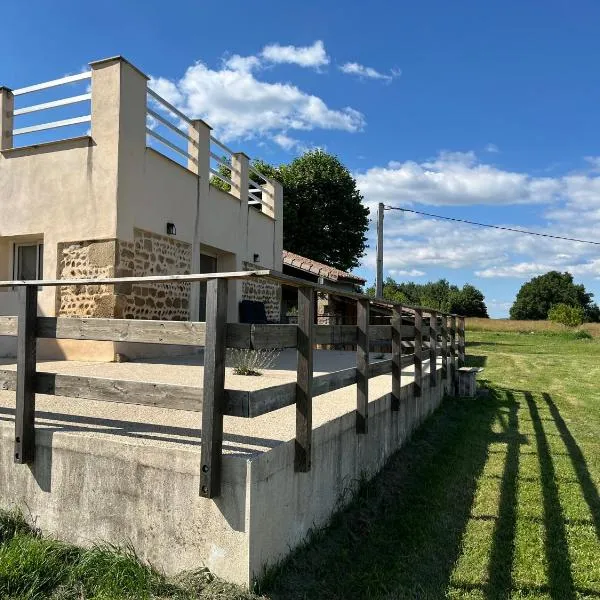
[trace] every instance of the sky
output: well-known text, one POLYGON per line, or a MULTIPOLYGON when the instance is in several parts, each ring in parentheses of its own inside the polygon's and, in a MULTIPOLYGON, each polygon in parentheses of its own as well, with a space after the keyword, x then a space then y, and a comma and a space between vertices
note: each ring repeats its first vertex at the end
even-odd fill
MULTIPOLYGON (((91 61, 121 54, 150 76, 155 89, 191 116, 204 118, 230 147, 275 164, 288 162, 309 148, 321 148, 338 156, 356 178, 372 217, 367 252, 356 272, 373 283, 375 262, 375 210, 378 202, 437 214, 596 241, 600 220, 600 4, 595 0, 506 0, 499 2, 431 0, 427 2, 381 1, 258 2, 126 1, 79 2, 30 0, 4 3, 0 83, 13 89, 80 71, 91 61)), ((505 317, 523 281, 552 269, 569 271, 600 299, 600 259, 595 246, 526 236, 387 211, 384 224, 384 273, 398 280, 424 282, 442 277, 459 285, 470 282, 483 291, 491 316, 505 317)))

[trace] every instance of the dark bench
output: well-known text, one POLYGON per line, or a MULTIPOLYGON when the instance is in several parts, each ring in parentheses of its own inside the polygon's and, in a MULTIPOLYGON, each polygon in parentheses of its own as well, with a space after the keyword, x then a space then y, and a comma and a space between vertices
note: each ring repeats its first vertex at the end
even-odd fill
POLYGON ((259 301, 245 300, 241 300, 239 307, 239 317, 241 323, 254 324, 274 324, 275 322, 270 321, 267 319, 265 307, 264 303, 259 301))

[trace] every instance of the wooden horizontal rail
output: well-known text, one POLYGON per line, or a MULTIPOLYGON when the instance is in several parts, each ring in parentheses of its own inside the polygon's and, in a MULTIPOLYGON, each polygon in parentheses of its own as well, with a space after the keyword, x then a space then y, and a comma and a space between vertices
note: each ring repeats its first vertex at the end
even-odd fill
MULTIPOLYGON (((203 389, 199 387, 162 383, 154 383, 43 372, 37 372, 35 392, 41 394, 93 400, 134 404, 162 408, 201 412, 203 405, 203 389)), ((224 415, 250 418, 259 416, 295 403, 295 381, 254 391, 225 389, 224 415)), ((356 383, 356 367, 346 369, 313 377, 313 397, 328 393, 356 383)), ((0 390, 16 391, 17 374, 16 370, 2 369, 0 373, 0 390)), ((369 377, 375 377, 392 372, 392 360, 383 360, 369 364, 369 377)), ((402 355, 402 368, 413 364, 413 354, 402 355)), ((422 353, 424 359, 428 356, 428 350, 422 353)))
MULTIPOLYGON (((69 317, 65 318, 47 317, 37 317, 36 335, 40 338, 67 339, 181 345, 204 346, 206 337, 206 324, 202 322, 174 321, 157 321, 153 320, 69 317)), ((295 348, 297 343, 297 325, 257 325, 234 323, 228 323, 227 329, 226 347, 263 349, 270 348, 295 348)), ((357 327, 353 325, 316 325, 315 329, 314 343, 322 345, 329 344, 335 345, 357 344, 357 327)), ((391 325, 371 325, 369 329, 370 343, 374 344, 391 340, 391 325)), ((17 316, 0 317, 0 336, 17 336, 17 316)), ((414 326, 402 325, 402 340, 409 340, 414 337, 414 326)))
MULTIPOLYGON (((250 392, 248 417, 252 418, 295 404, 295 382, 291 382, 250 392)), ((352 385, 356 384, 357 371, 355 367, 313 377, 313 397, 321 395, 352 385)), ((392 372, 392 360, 383 360, 369 364, 369 377, 375 377, 392 372)), ((401 366, 405 367, 413 364, 414 356, 410 354, 402 356, 401 366)), ((429 356, 429 350, 422 352, 423 360, 429 356)))
MULTIPOLYGON (((203 390, 199 387, 160 383, 151 383, 127 380, 119 380, 43 372, 37 372, 35 392, 41 394, 92 400, 135 404, 163 408, 201 412, 203 404, 203 390)), ((249 392, 242 390, 225 390, 224 415, 245 417, 249 415, 249 392)), ((13 370, 0 370, 0 390, 16 391, 17 372, 13 370)))
MULTIPOLYGON (((302 288, 307 286, 307 281, 272 269, 261 269, 263 270, 214 273, 206 274, 160 275, 143 276, 69 279, 45 280, 10 280, 0 281, 0 288, 5 287, 33 286, 40 287, 57 287, 87 285, 112 285, 130 283, 151 283, 170 282, 189 283, 205 281, 212 279, 242 280, 244 279, 263 278, 276 283, 285 284, 291 287, 302 288)), ((440 314, 440 310, 403 304, 384 299, 371 297, 361 293, 342 290, 322 284, 310 283, 310 287, 316 292, 328 293, 337 296, 358 300, 363 299, 368 300, 371 304, 387 308, 401 307, 404 311, 413 312, 420 309, 424 314, 440 314)))
MULTIPOLYGON (((256 349, 273 348, 295 348, 297 343, 297 325, 251 325, 250 335, 252 348, 256 349)), ((357 344, 357 325, 314 325, 314 343, 321 345, 330 344, 334 345, 357 344)), ((369 330, 370 343, 377 343, 391 340, 391 325, 370 325, 369 330)), ((402 327, 402 335, 404 339, 414 338, 414 327, 407 325, 402 327)))
POLYGON ((139 342, 165 344, 196 345, 204 345, 205 341, 206 327, 204 322, 168 321, 155 321, 149 320, 97 318, 66 318, 38 317, 36 332, 38 338, 46 338, 126 342, 139 342))

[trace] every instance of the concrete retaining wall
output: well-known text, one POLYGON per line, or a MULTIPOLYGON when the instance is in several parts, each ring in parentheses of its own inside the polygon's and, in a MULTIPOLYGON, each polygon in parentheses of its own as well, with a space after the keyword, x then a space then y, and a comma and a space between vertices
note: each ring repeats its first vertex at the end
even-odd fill
POLYGON ((13 464, 13 420, 0 420, 0 506, 7 507, 17 505, 28 513, 45 533, 82 545, 102 540, 118 543, 131 542, 141 557, 169 573, 206 565, 219 576, 246 585, 304 540, 311 528, 324 525, 339 506, 341 496, 355 485, 362 473, 371 476, 381 469, 387 458, 407 440, 413 430, 440 404, 450 380, 442 381, 438 370, 438 386, 430 389, 428 374, 422 379, 423 397, 412 399, 412 384, 404 386, 401 412, 391 412, 389 394, 369 403, 369 431, 364 435, 355 434, 355 412, 349 412, 314 429, 312 468, 308 473, 294 473, 294 441, 282 442, 266 452, 244 455, 224 455, 223 460, 223 490, 219 499, 208 500, 198 497, 200 449, 195 445, 189 447, 157 445, 119 436, 91 437, 84 429, 56 430, 39 428, 36 432, 36 464, 32 467, 13 464))
POLYGON ((438 369, 438 386, 429 388, 429 375, 423 378, 423 396, 419 399, 413 398, 413 383, 402 387, 403 399, 400 412, 391 412, 391 394, 369 403, 368 434, 356 435, 354 411, 314 429, 312 449, 312 469, 307 473, 295 473, 293 469, 294 459, 294 441, 281 445, 253 460, 251 464, 250 527, 249 537, 250 549, 250 571, 253 578, 260 577, 266 567, 275 563, 305 539, 310 529, 325 525, 335 509, 341 508, 353 496, 347 492, 354 489, 362 475, 372 477, 383 467, 387 459, 407 441, 413 431, 439 406, 449 385, 449 379, 443 382, 438 369))

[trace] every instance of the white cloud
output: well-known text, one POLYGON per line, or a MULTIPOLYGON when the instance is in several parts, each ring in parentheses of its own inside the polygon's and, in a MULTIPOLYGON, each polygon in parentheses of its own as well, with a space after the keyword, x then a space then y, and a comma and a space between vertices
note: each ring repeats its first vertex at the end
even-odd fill
POLYGON ((302 153, 308 150, 310 147, 309 145, 295 138, 289 136, 285 133, 279 133, 273 136, 272 140, 283 149, 289 152, 294 151, 298 153, 302 153))
POLYGON ((325 50, 323 41, 317 40, 310 46, 303 47, 290 45, 284 46, 277 43, 265 46, 261 53, 261 57, 269 62, 276 63, 286 63, 295 64, 304 67, 321 67, 329 64, 330 59, 325 50))
POLYGON ((600 156, 588 156, 584 157, 585 161, 590 165, 589 170, 594 173, 600 173, 600 156))
POLYGON ((563 189, 563 185, 558 179, 547 177, 533 177, 524 173, 503 170, 488 164, 481 163, 473 152, 441 152, 436 159, 419 163, 412 161, 399 162, 393 161, 384 167, 375 167, 357 175, 358 185, 370 204, 382 203, 398 205, 417 202, 430 205, 513 204, 534 204, 551 202, 557 198, 563 189))
POLYGON ((401 75, 401 69, 391 69, 389 73, 383 73, 373 68, 362 65, 356 62, 348 62, 339 67, 342 72, 346 74, 355 75, 362 78, 376 79, 380 80, 391 81, 401 75))
POLYGON ((249 72, 256 69, 261 66, 261 60, 256 56, 248 56, 244 57, 236 54, 224 60, 225 67, 234 71, 249 72))
POLYGON ((417 269, 390 269, 389 272, 392 276, 409 277, 421 277, 425 275, 425 272, 417 269))
POLYGON ((497 153, 500 151, 497 145, 493 143, 488 143, 485 147, 485 151, 489 153, 497 153))
POLYGON ((532 262, 523 262, 476 271, 476 275, 485 278, 514 278, 527 279, 547 272, 551 270, 568 271, 576 277, 589 277, 600 278, 600 259, 595 259, 573 264, 563 264, 562 262, 554 260, 556 257, 549 256, 547 262, 540 263, 532 262))
MULTIPOLYGON (((358 175, 359 186, 373 215, 377 202, 400 206, 418 203, 438 205, 486 205, 507 206, 502 220, 473 216, 467 208, 454 211, 449 216, 532 230, 555 235, 598 241, 597 232, 600 228, 600 174, 592 172, 570 174, 552 178, 537 178, 525 173, 506 171, 480 162, 474 153, 451 153, 445 152, 432 161, 391 163, 385 168, 375 168, 358 175), (536 206, 539 224, 523 227, 519 212, 507 207, 527 202, 536 206)), ((384 231, 384 262, 386 272, 418 270, 433 268, 472 270, 480 278, 511 278, 524 280, 551 270, 568 271, 578 278, 600 278, 600 262, 596 245, 526 235, 450 222, 398 211, 389 210, 385 212, 384 231)), ((374 218, 368 235, 370 248, 363 262, 368 267, 375 268, 375 220, 374 218)), ((439 212, 434 209, 422 208, 427 212, 439 212)))
POLYGON ((159 94, 191 117, 204 119, 215 129, 215 133, 225 141, 242 138, 265 137, 269 138, 290 131, 306 131, 316 129, 332 129, 350 132, 361 131, 365 124, 364 116, 358 111, 350 107, 332 109, 318 96, 305 92, 291 83, 273 83, 260 80, 253 72, 259 66, 254 57, 243 57, 235 55, 226 60, 221 69, 212 69, 202 62, 198 62, 188 68, 182 78, 176 81, 160 77, 151 79, 150 85, 159 94))

